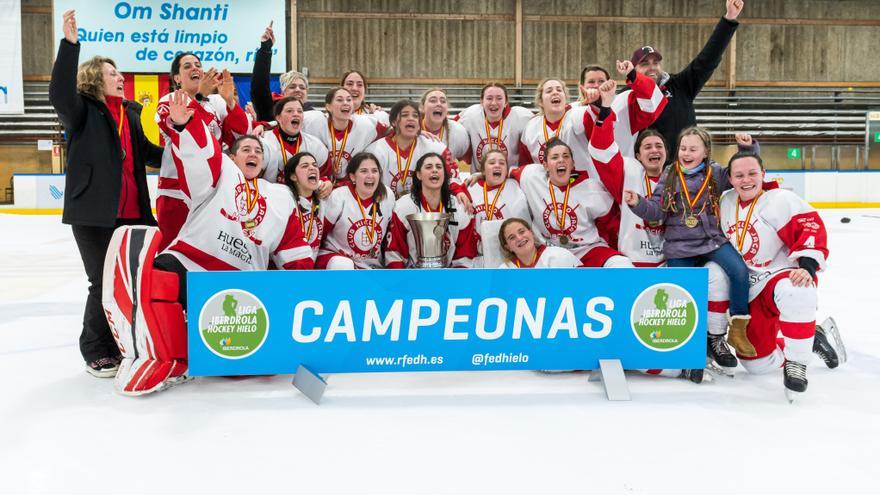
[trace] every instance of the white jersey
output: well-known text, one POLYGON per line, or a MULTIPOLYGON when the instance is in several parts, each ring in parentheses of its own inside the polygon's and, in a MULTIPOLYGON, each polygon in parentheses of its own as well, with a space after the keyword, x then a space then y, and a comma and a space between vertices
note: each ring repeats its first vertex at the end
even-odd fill
MULTIPOLYGON (((491 187, 485 187, 485 180, 481 179, 468 188, 474 210, 473 216, 475 223, 478 255, 482 257, 483 253, 482 240, 480 235, 482 223, 488 220, 501 220, 511 218, 520 218, 530 222, 531 218, 526 197, 515 180, 508 178, 501 186, 491 187), (487 202, 488 208, 492 210, 492 218, 488 219, 487 202)), ((482 266, 478 261, 477 265, 482 266)))
POLYGON ((328 166, 322 170, 322 175, 336 179, 345 178, 345 173, 348 163, 354 155, 364 150, 381 135, 381 129, 372 118, 362 115, 353 115, 347 128, 341 131, 333 129, 328 116, 321 112, 313 110, 304 112, 303 132, 318 138, 330 152, 328 166))
MULTIPOLYGON (((226 102, 220 95, 213 94, 208 96, 199 102, 191 98, 188 106, 195 111, 193 118, 202 121, 216 140, 222 142, 225 127, 232 139, 250 132, 250 122, 245 112, 237 104, 232 111, 228 110, 226 102)), ((154 118, 155 122, 160 125, 161 135, 166 145, 160 169, 158 188, 158 195, 165 196, 187 201, 187 197, 180 189, 177 172, 170 150, 167 146, 170 137, 162 130, 162 124, 167 118, 170 112, 168 104, 170 93, 160 98, 154 118)))
POLYGON ((324 238, 319 256, 339 254, 352 260, 356 268, 381 268, 380 255, 381 244, 387 232, 392 217, 395 201, 390 193, 374 208, 372 198, 362 199, 359 205, 353 185, 335 188, 327 200, 321 204, 324 217, 324 238))
MULTIPOLYGON (((414 142, 412 147, 399 150, 393 138, 387 137, 374 142, 364 150, 375 155, 379 161, 382 173, 382 182, 393 192, 395 199, 408 193, 412 185, 412 178, 415 172, 417 162, 423 156, 429 153, 436 153, 442 156, 447 165, 454 165, 451 155, 444 144, 419 135, 414 142)), ((458 177, 457 166, 451 176, 458 177)))
MULTIPOLYGON (((402 268, 415 266, 417 255, 415 240, 406 217, 411 214, 430 211, 424 204, 416 205, 409 194, 401 197, 395 205, 386 243, 385 259, 387 268, 402 268)), ((453 216, 442 241, 447 247, 447 265, 453 267, 471 268, 477 254, 476 249, 475 224, 473 220, 459 203, 453 195, 450 202, 453 216)))
MULTIPOLYGON (((454 120, 448 119, 446 127, 441 127, 440 131, 434 135, 448 148, 454 160, 469 163, 471 162, 471 155, 470 140, 468 132, 462 124, 454 120)), ((422 129, 427 130, 423 124, 422 129)))
POLYGON ((804 257, 813 258, 818 264, 820 269, 824 268, 828 253, 826 229, 819 215, 808 203, 791 191, 776 188, 764 191, 755 201, 742 204, 736 191, 732 189, 723 194, 720 202, 721 228, 735 248, 741 253, 750 273, 750 301, 758 296, 772 276, 781 271, 798 268, 798 259, 804 257))
POLYGON ((536 260, 533 265, 527 265, 520 263, 517 259, 505 261, 499 268, 574 268, 582 266, 581 261, 569 251, 558 247, 550 246, 539 246, 536 260))
POLYGON ((529 120, 521 135, 519 158, 519 165, 525 165, 533 163, 544 163, 545 144, 548 140, 557 137, 565 142, 571 147, 572 131, 575 119, 582 114, 578 111, 572 111, 571 107, 567 107, 564 115, 559 121, 551 122, 546 120, 546 115, 540 114, 529 120))
POLYGON ((276 127, 273 131, 264 134, 260 139, 262 143, 264 167, 263 178, 270 182, 284 183, 282 172, 288 160, 298 152, 309 152, 314 156, 318 167, 322 170, 326 170, 329 165, 329 153, 327 147, 317 138, 302 131, 292 142, 290 137, 281 133, 280 129, 276 127))
POLYGON ((192 209, 180 232, 166 251, 178 258, 188 271, 231 270, 237 271, 266 270, 271 260, 276 266, 287 269, 313 267, 312 253, 305 241, 298 220, 293 196, 287 187, 260 179, 249 181, 231 159, 221 151, 219 143, 210 133, 209 126, 194 118, 181 133, 165 126, 168 143, 178 169, 179 179, 192 209))
POLYGON ((620 209, 620 221, 618 239, 618 250, 632 261, 635 266, 658 266, 666 260, 663 254, 663 235, 665 228, 662 222, 649 222, 635 215, 622 198, 624 189, 638 192, 643 197, 651 197, 659 177, 649 178, 642 164, 636 160, 622 156, 615 139, 613 130, 615 117, 613 113, 600 125, 594 126, 589 145, 589 151, 599 178, 620 209))
POLYGON ((391 127, 390 120, 390 116, 388 112, 381 110, 371 113, 366 112, 362 109, 358 109, 354 114, 369 118, 375 124, 380 127, 383 132, 391 127))
POLYGON ((599 246, 608 247, 606 240, 614 237, 617 218, 613 200, 600 183, 582 173, 572 179, 567 187, 560 188, 551 184, 542 165, 532 164, 511 171, 511 176, 519 181, 520 186, 526 197, 531 215, 540 233, 550 245, 562 247, 572 252, 576 257, 581 258, 593 248, 599 246), (566 189, 569 189, 568 200, 565 205, 566 189))
POLYGON ((504 108, 501 121, 494 123, 489 123, 481 105, 477 104, 469 107, 460 113, 458 121, 464 126, 468 133, 471 145, 472 153, 471 163, 473 171, 480 171, 480 161, 484 153, 492 149, 500 149, 507 153, 507 160, 511 167, 515 167, 520 162, 519 155, 519 146, 522 132, 533 115, 531 111, 523 107, 516 106, 504 108))

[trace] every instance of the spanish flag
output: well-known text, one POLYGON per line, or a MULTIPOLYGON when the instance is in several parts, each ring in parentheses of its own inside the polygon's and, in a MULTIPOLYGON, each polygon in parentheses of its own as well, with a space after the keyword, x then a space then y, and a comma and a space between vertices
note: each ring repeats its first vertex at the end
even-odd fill
POLYGON ((155 121, 155 116, 158 100, 169 92, 169 74, 133 74, 125 73, 124 95, 126 99, 140 103, 143 107, 141 115, 141 122, 146 137, 155 144, 162 145, 158 127, 155 121))

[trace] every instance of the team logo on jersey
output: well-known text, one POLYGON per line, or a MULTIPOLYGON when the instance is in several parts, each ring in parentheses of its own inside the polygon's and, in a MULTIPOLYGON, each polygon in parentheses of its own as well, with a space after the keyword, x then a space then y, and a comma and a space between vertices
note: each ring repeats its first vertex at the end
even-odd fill
POLYGON ((249 210, 248 203, 254 201, 253 195, 256 193, 251 190, 243 182, 236 185, 234 193, 234 199, 236 211, 230 213, 221 207, 220 213, 226 218, 230 220, 240 222, 242 233, 257 245, 259 245, 263 242, 255 237, 255 230, 263 220, 266 214, 267 209, 265 197, 261 195, 257 196, 255 205, 252 204, 249 210))
POLYGON ((650 287, 641 292, 633 304, 631 311, 631 321, 632 329, 638 341, 647 348, 655 351, 664 352, 675 350, 685 345, 695 333, 698 321, 698 316, 695 300, 688 291, 678 285, 667 283, 662 283, 650 287))
POLYGON ((498 149, 505 153, 509 159, 508 149, 504 141, 497 138, 482 138, 476 148, 476 155, 478 162, 482 161, 484 148, 486 148, 486 152, 494 149, 498 149))
POLYGON ((265 342, 269 329, 269 320, 265 305, 254 295, 243 290, 232 289, 218 292, 206 301, 199 314, 198 323, 199 332, 202 342, 213 354, 226 359, 240 359, 254 354, 265 342))
POLYGON ((310 211, 303 214, 303 234, 308 237, 305 241, 314 248, 319 247, 321 239, 323 238, 324 226, 319 217, 316 217, 314 222, 312 222, 312 215, 310 211), (312 226, 312 231, 310 236, 308 233, 310 223, 312 226))
POLYGON ((553 205, 545 201, 546 205, 542 215, 543 224, 551 236, 561 237, 566 236, 570 242, 581 242, 583 238, 572 236, 578 227, 578 219, 575 212, 577 205, 572 206, 570 205, 566 208, 564 224, 565 228, 560 230, 556 214, 561 211, 563 206, 562 203, 556 203, 554 209, 553 205))
MULTIPOLYGON (((505 204, 499 204, 494 209, 493 214, 491 219, 484 219, 487 220, 503 220, 504 218, 502 213, 502 209, 504 208, 505 204)), ((486 208, 486 204, 481 204, 477 205, 474 205, 474 215, 475 219, 479 214, 485 214, 486 208)))
POLYGON ((363 219, 363 218, 351 223, 347 233, 347 243, 357 256, 366 258, 375 256, 370 252, 375 252, 381 242, 383 233, 381 226, 378 222, 374 227, 371 219, 363 219), (372 234, 372 242, 370 239, 370 234, 372 234), (371 230, 375 228, 374 232, 371 230))
POLYGON ((540 143, 538 153, 538 163, 544 164, 545 160, 545 155, 546 143, 540 143))
POLYGON ((392 175, 390 186, 391 190, 395 192, 399 196, 409 193, 411 188, 412 180, 414 172, 412 170, 408 171, 406 180, 404 182, 403 186, 399 191, 398 186, 400 181, 403 174, 402 172, 392 175))
POLYGON ((742 231, 745 222, 741 221, 736 227, 732 226, 727 229, 727 236, 731 239, 735 247, 737 244, 737 229, 739 229, 739 235, 746 235, 745 239, 742 246, 747 249, 741 254, 745 263, 751 266, 759 268, 768 266, 772 260, 761 263, 755 261, 755 257, 760 250, 761 245, 758 233, 753 223, 749 224, 745 234, 742 231))

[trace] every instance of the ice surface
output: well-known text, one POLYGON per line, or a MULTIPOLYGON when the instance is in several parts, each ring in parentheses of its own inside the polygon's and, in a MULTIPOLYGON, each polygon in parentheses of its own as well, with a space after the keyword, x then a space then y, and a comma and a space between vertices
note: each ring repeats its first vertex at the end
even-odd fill
POLYGON ((354 374, 331 376, 323 404, 316 406, 290 386, 290 376, 237 379, 199 379, 151 397, 129 398, 116 395, 111 382, 86 375, 77 345, 87 284, 69 227, 56 216, 0 215, 0 391, 0 494, 159 493, 446 493, 617 494, 870 493, 879 479, 875 465, 880 448, 880 348, 877 246, 880 242, 880 210, 826 210, 821 213, 829 229, 831 256, 827 272, 821 275, 819 319, 834 315, 850 353, 849 363, 830 371, 816 358, 809 369, 810 389, 792 406, 784 398, 781 374, 749 376, 740 368, 735 379, 719 378, 703 386, 668 378, 628 375, 632 402, 608 403, 599 383, 587 383, 587 373, 543 374, 528 372, 354 374))

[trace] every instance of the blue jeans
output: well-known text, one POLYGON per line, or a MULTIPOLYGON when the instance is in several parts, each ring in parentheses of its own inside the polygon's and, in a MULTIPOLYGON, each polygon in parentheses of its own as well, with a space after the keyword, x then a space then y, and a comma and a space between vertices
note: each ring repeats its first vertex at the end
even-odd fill
POLYGON ((729 296, 730 302, 729 311, 731 315, 749 315, 749 271, 743 260, 741 255, 728 241, 714 251, 693 257, 672 259, 667 260, 667 267, 696 267, 703 266, 707 261, 712 261, 718 264, 728 276, 730 283, 730 292, 729 296))

